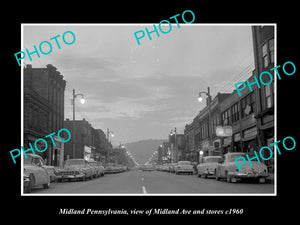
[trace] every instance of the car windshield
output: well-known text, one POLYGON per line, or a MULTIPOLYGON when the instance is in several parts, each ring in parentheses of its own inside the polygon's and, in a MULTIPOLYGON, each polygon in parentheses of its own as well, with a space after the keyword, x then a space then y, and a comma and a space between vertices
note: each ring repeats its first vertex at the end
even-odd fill
POLYGON ((219 162, 220 160, 220 158, 207 158, 206 160, 205 158, 205 163, 210 163, 219 162))
POLYGON ((235 161, 235 159, 241 157, 245 157, 245 154, 243 153, 239 154, 230 155, 228 158, 228 161, 231 162, 235 161))
POLYGON ((80 159, 76 160, 76 159, 72 160, 67 160, 66 162, 66 166, 83 165, 85 165, 85 161, 80 159))
POLYGON ((178 164, 181 165, 191 165, 191 162, 187 161, 179 161, 178 164))
POLYGON ((39 164, 44 165, 45 164, 43 160, 43 159, 36 157, 34 157, 32 161, 32 164, 39 165, 39 164))

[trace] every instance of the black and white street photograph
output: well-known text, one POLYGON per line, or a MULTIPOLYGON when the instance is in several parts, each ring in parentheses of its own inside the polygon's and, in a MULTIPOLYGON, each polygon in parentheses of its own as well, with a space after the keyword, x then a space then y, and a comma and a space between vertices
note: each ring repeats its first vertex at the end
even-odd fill
MULTIPOLYGON (((21 69, 22 91, 22 151, 11 152, 12 162, 21 163, 21 195, 55 195, 59 196, 72 195, 174 195, 255 195, 272 196, 276 195, 277 152, 276 147, 276 82, 280 82, 273 68, 277 65, 276 58, 277 25, 273 23, 205 24, 193 23, 193 12, 187 9, 181 16, 158 23, 98 24, 83 23, 79 24, 25 23, 21 25, 22 39, 20 52, 14 55, 21 69)), ((289 76, 292 72, 292 63, 288 62, 282 66, 289 76)), ((291 149, 291 140, 284 140, 287 146, 291 149)))

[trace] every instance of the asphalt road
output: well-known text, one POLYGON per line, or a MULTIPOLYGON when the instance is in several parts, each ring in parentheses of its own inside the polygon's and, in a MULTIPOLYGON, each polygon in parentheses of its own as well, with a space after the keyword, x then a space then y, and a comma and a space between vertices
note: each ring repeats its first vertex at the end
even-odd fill
POLYGON ((274 193, 274 183, 266 183, 262 184, 258 183, 243 182, 239 183, 228 183, 225 181, 218 181, 213 178, 206 179, 197 177, 197 175, 178 175, 170 173, 158 171, 145 171, 135 170, 116 174, 107 174, 103 177, 85 181, 77 181, 57 183, 58 182, 51 183, 50 188, 46 189, 39 187, 33 189, 31 194, 112 194, 246 194, 250 193, 261 194, 270 194, 274 193))

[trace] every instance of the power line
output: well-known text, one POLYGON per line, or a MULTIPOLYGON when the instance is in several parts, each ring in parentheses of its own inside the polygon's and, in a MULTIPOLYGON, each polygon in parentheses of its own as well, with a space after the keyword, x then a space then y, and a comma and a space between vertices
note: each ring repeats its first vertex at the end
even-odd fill
POLYGON ((249 76, 249 72, 253 72, 252 71, 254 67, 254 64, 251 62, 247 67, 243 69, 234 77, 230 80, 225 83, 219 90, 219 92, 227 90, 227 89, 237 82, 249 76))

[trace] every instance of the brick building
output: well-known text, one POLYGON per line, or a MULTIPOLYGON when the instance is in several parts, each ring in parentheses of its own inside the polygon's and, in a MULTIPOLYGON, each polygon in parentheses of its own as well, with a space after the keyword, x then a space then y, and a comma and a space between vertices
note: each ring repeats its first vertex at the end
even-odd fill
MULTIPOLYGON (((24 83, 24 141, 23 145, 25 149, 29 148, 28 142, 32 143, 39 138, 43 138, 47 135, 54 132, 56 133, 63 127, 64 115, 64 94, 66 83, 59 71, 55 67, 49 64, 44 68, 34 68, 30 65, 26 65, 23 71, 24 83)), ((46 151, 42 153, 36 152, 46 159, 48 165, 57 165, 59 157, 59 152, 63 150, 63 143, 58 140, 57 136, 53 136, 56 143, 58 144, 54 147, 51 140, 49 139, 48 147, 46 151)), ((38 142, 38 148, 43 149, 44 147, 40 142, 38 142)))
POLYGON ((199 158, 199 152, 203 150, 204 156, 209 155, 221 155, 221 139, 216 136, 215 130, 216 126, 220 125, 221 121, 221 114, 220 103, 226 99, 230 94, 226 93, 218 93, 214 99, 207 98, 206 105, 198 114, 193 120, 192 124, 186 124, 184 132, 186 139, 186 158, 191 161, 198 162, 199 158))
POLYGON ((80 158, 93 159, 97 161, 101 161, 105 163, 107 157, 107 153, 112 147, 108 141, 106 137, 104 132, 100 129, 94 129, 90 123, 86 119, 81 120, 77 120, 73 121, 73 120, 66 119, 64 122, 64 126, 71 132, 72 138, 73 140, 65 143, 64 160, 69 159, 76 158, 80 158), (74 135, 73 128, 73 123, 74 125, 75 134, 74 135), (74 145, 74 156, 73 153, 73 143, 74 145))
MULTIPOLYGON (((232 136, 223 138, 223 155, 227 152, 245 152, 250 153, 258 149, 257 130, 257 122, 255 118, 257 114, 258 94, 258 87, 255 85, 252 86, 253 91, 251 92, 248 87, 244 89, 240 92, 241 96, 240 97, 235 89, 224 101, 220 103, 221 117, 221 125, 224 126, 228 126, 228 125, 232 127, 232 136)), ((248 78, 249 83, 254 82, 254 75, 248 78)), ((253 70, 253 74, 256 72, 253 70)))
MULTIPOLYGON (((270 72, 275 80, 277 76, 274 76, 274 70, 271 71, 269 70, 275 66, 275 57, 274 26, 252 26, 253 47, 254 51, 254 59, 257 77, 264 71, 270 72)), ((258 143, 260 147, 268 145, 274 142, 274 101, 275 103, 274 94, 274 80, 271 84, 266 86, 262 85, 260 89, 258 89, 258 94, 257 115, 256 115, 258 130, 258 143)), ((274 163, 273 159, 265 162, 271 169, 274 163)), ((264 80, 265 84, 269 82, 264 80)))
POLYGON ((92 154, 92 149, 94 149, 93 131, 93 129, 90 123, 84 119, 82 120, 77 120, 73 121, 73 120, 66 119, 64 122, 64 126, 71 132, 72 139, 73 140, 66 143, 65 142, 64 160, 68 159, 77 158, 83 158, 87 156, 87 158, 90 158, 92 154), (75 134, 73 130, 73 125, 74 123, 74 126, 75 134), (73 150, 73 144, 74 146, 74 153, 73 150))

